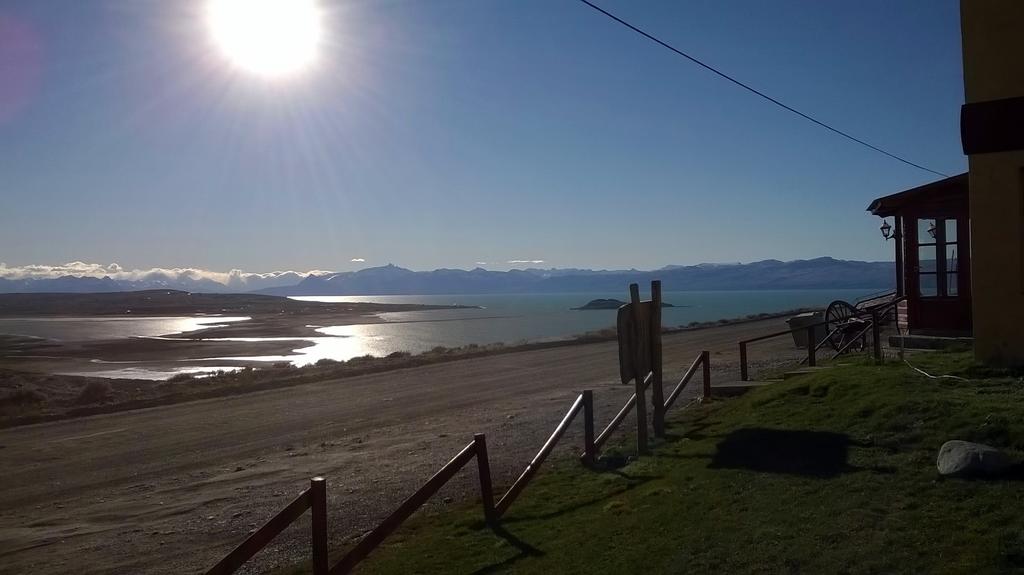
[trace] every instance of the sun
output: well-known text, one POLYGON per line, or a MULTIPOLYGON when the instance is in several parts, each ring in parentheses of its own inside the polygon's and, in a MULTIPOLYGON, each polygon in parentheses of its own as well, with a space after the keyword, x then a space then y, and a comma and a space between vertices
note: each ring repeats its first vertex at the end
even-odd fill
POLYGON ((206 23, 214 43, 228 61, 238 68, 263 77, 276 78, 292 76, 309 68, 316 62, 322 38, 322 16, 316 0, 207 0, 205 13, 206 23))

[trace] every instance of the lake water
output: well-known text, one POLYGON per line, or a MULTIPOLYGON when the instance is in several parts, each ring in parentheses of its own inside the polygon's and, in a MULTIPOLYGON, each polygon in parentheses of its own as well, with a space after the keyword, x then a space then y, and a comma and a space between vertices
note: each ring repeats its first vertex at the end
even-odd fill
MULTIPOLYGON (((331 302, 363 302, 476 306, 476 308, 382 313, 385 323, 358 325, 323 326, 315 329, 322 336, 309 338, 278 338, 295 340, 296 346, 291 354, 272 356, 222 357, 212 359, 274 362, 289 361, 298 366, 309 365, 321 359, 345 360, 364 355, 384 356, 397 351, 420 353, 438 346, 457 347, 472 344, 514 343, 558 340, 591 331, 614 327, 617 310, 571 310, 593 299, 608 298, 622 299, 624 294, 612 293, 571 294, 374 296, 295 296, 297 300, 331 302)), ((707 291, 663 292, 663 300, 676 306, 663 309, 663 325, 667 327, 681 326, 696 321, 708 321, 806 307, 823 307, 835 299, 844 299, 853 302, 875 290, 759 290, 755 291, 707 291)), ((234 341, 260 341, 266 338, 239 338, 234 341)))
POLYGON ((230 322, 243 321, 251 318, 241 316, 235 317, 203 315, 192 317, 42 317, 0 318, 0 334, 5 334, 35 337, 57 341, 91 341, 129 337, 148 337, 178 334, 213 327, 223 326, 230 322))
MULTIPOLYGON (((320 331, 326 335, 354 337, 365 340, 368 353, 379 355, 397 351, 425 351, 437 346, 455 347, 475 343, 479 344, 553 340, 615 326, 616 310, 571 310, 593 299, 604 298, 625 299, 626 293, 586 293, 575 294, 380 296, 311 296, 293 298, 308 301, 405 303, 478 306, 482 309, 441 310, 385 313, 380 315, 388 323, 332 327, 320 331)), ((759 290, 755 291, 696 291, 663 293, 663 300, 677 307, 663 309, 663 326, 674 327, 697 321, 708 321, 804 307, 823 307, 835 299, 857 300, 875 290, 759 290)))
MULTIPOLYGON (((421 353, 437 346, 456 347, 471 344, 513 343, 556 340, 614 326, 616 310, 570 310, 598 298, 624 299, 623 293, 587 293, 579 294, 372 296, 310 296, 293 298, 308 301, 402 303, 477 306, 473 308, 382 313, 383 323, 360 325, 332 325, 316 326, 317 335, 303 338, 228 338, 219 341, 293 341, 292 353, 276 356, 235 356, 206 358, 210 361, 289 362, 301 366, 323 359, 345 360, 364 355, 382 356, 398 351, 421 353)), ((672 327, 699 322, 807 307, 821 308, 837 298, 853 302, 876 290, 760 290, 756 291, 708 291, 664 292, 663 300, 676 306, 663 309, 663 326, 672 327)), ((249 318, 208 316, 168 318, 18 318, 0 319, 0 332, 71 341, 94 340, 115 337, 145 337, 181 333, 249 318)), ((103 376, 166 378, 178 373, 198 373, 202 370, 182 362, 183 367, 144 374, 146 368, 128 365, 104 371, 103 376)))

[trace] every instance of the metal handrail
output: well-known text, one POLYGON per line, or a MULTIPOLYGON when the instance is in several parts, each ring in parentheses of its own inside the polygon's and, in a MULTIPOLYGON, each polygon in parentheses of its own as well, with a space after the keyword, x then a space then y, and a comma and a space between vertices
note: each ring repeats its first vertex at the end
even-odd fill
POLYGON ((859 305, 860 307, 864 303, 890 296, 896 295, 896 290, 887 290, 889 291, 879 292, 872 294, 867 295, 860 298, 854 303, 854 307, 860 309, 859 305))
MULTIPOLYGON (((815 340, 815 328, 828 325, 828 320, 810 324, 739 341, 741 381, 749 381, 749 371, 747 363, 747 344, 795 333, 802 330, 806 330, 808 334, 808 353, 806 357, 800 360, 799 365, 806 363, 810 366, 816 366, 816 353, 840 328, 833 329, 820 341, 812 345, 815 340)), ((877 320, 890 309, 906 299, 906 296, 899 296, 885 303, 860 310, 866 314, 870 314, 871 319, 867 321, 865 326, 851 342, 860 338, 870 329, 878 330, 877 320)), ((876 332, 874 345, 876 360, 880 360, 880 336, 876 332)), ((831 358, 833 359, 849 348, 851 344, 847 343, 831 358)))
POLYGON ((874 306, 869 310, 875 313, 879 313, 889 307, 892 307, 897 305, 908 298, 904 294, 903 296, 899 296, 888 302, 884 304, 878 306, 874 306))
POLYGON ((829 324, 827 321, 822 321, 802 326, 768 334, 740 341, 738 343, 743 345, 769 339, 802 331, 829 324))
POLYGON ((740 377, 742 381, 749 381, 749 372, 747 358, 747 348, 748 344, 802 331, 807 331, 808 337, 808 354, 804 361, 810 366, 816 366, 816 353, 821 344, 811 345, 815 340, 815 329, 828 324, 827 320, 795 328, 769 334, 746 340, 742 340, 738 343, 739 347, 740 361, 740 377))
MULTIPOLYGON (((888 311, 886 308, 895 306, 902 301, 906 299, 906 296, 900 296, 891 301, 872 308, 868 308, 872 313, 874 318, 879 316, 888 311)), ((823 345, 829 341, 831 337, 839 331, 842 327, 837 327, 828 333, 815 347, 815 351, 819 350, 823 345)), ((868 321, 865 329, 850 341, 854 341, 865 333, 867 328, 873 327, 874 319, 868 321)), ((842 351, 845 351, 849 346, 849 344, 842 346, 842 351)), ((806 361, 806 357, 799 362, 802 364, 806 361)), ((833 359, 842 353, 837 352, 833 359)), ((895 294, 894 291, 889 293, 895 294)))
POLYGON ((847 342, 838 350, 832 355, 831 359, 835 359, 844 353, 857 341, 867 333, 867 331, 874 328, 874 320, 868 321, 866 326, 847 342))

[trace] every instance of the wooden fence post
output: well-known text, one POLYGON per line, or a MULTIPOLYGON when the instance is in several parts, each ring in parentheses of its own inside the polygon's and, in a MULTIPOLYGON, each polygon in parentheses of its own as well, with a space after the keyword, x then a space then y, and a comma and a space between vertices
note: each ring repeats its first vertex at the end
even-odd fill
POLYGON ((741 381, 748 381, 749 379, 747 360, 747 346, 745 342, 739 342, 740 361, 740 365, 741 381))
POLYGON ((701 356, 703 376, 703 401, 710 401, 712 396, 711 385, 710 362, 710 354, 707 350, 701 352, 701 356))
MULTIPOLYGON (((642 373, 642 366, 646 364, 642 356, 641 344, 643 337, 635 337, 636 347, 634 351, 634 372, 633 376, 635 384, 637 433, 637 453, 641 454, 647 452, 647 412, 646 401, 644 392, 645 388, 644 381, 647 375, 642 373)), ((639 289, 638 284, 633 283, 629 286, 634 323, 634 328, 638 336, 642 336, 639 289)))
POLYGON ((327 509, 326 480, 322 477, 315 477, 310 480, 311 532, 312 564, 314 575, 327 575, 329 569, 328 552, 327 509))
POLYGON ((206 575, 229 575, 233 573, 253 556, 267 545, 278 535, 304 514, 311 506, 312 493, 310 489, 306 489, 295 498, 287 506, 266 522, 213 567, 206 571, 206 575))
POLYGON ((873 350, 875 363, 879 365, 882 363, 882 356, 880 327, 879 322, 880 318, 877 311, 873 310, 871 313, 873 344, 873 350))
POLYGON ((653 426, 655 437, 664 438, 665 416, 663 383, 661 322, 662 310, 662 292, 660 280, 653 280, 651 284, 650 331, 650 346, 651 370, 653 374, 652 383, 653 426))
POLYGON ((637 427, 637 450, 638 454, 644 454, 648 452, 648 438, 646 401, 644 379, 637 377, 635 379, 636 383, 635 390, 636 397, 637 427))
POLYGON ((548 439, 515 482, 510 486, 508 490, 495 505, 497 517, 503 516, 510 506, 516 499, 535 474, 541 465, 546 459, 578 413, 583 407, 584 397, 581 393, 548 439))
POLYGON ((817 345, 816 336, 816 325, 811 325, 806 328, 807 334, 807 347, 808 353, 807 358, 809 367, 813 367, 816 366, 816 349, 817 345))
POLYGON ((584 462, 588 465, 594 464, 596 458, 596 454, 594 430, 594 419, 593 394, 591 390, 583 390, 584 426, 584 462))
POLYGON ((492 524, 497 520, 494 504, 492 482, 485 436, 484 434, 474 434, 475 453, 477 459, 482 502, 484 510, 485 519, 488 524, 492 524))
POLYGON ((444 485, 475 456, 476 443, 470 443, 452 459, 447 463, 375 528, 361 538, 330 570, 331 575, 343 575, 351 572, 354 568, 360 562, 444 485))

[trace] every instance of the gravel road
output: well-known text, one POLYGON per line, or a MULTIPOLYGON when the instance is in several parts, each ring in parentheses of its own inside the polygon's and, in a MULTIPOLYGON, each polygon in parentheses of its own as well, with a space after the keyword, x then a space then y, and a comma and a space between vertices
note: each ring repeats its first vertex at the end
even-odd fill
MULTIPOLYGON (((608 342, 504 354, 222 398, 1 430, 0 442, 0 573, 201 573, 308 485, 308 477, 322 475, 328 478, 329 524, 334 549, 369 529, 471 439, 474 432, 486 432, 496 488, 507 486, 552 430, 581 389, 594 389, 598 428, 608 421, 629 395, 631 388, 618 384, 616 345, 608 342)), ((715 384, 738 380, 736 341, 786 327, 781 318, 680 333, 666 336, 664 350, 666 381, 671 383, 702 349, 710 350, 715 384)), ((254 560, 249 572, 261 572, 298 561, 308 547, 308 521, 302 520, 254 560)), ((752 345, 751 360, 755 367, 798 356, 788 337, 752 345)), ((434 506, 476 495, 475 477, 466 470, 435 499, 434 506)), ((579 423, 555 451, 565 456, 581 446, 579 423)))

